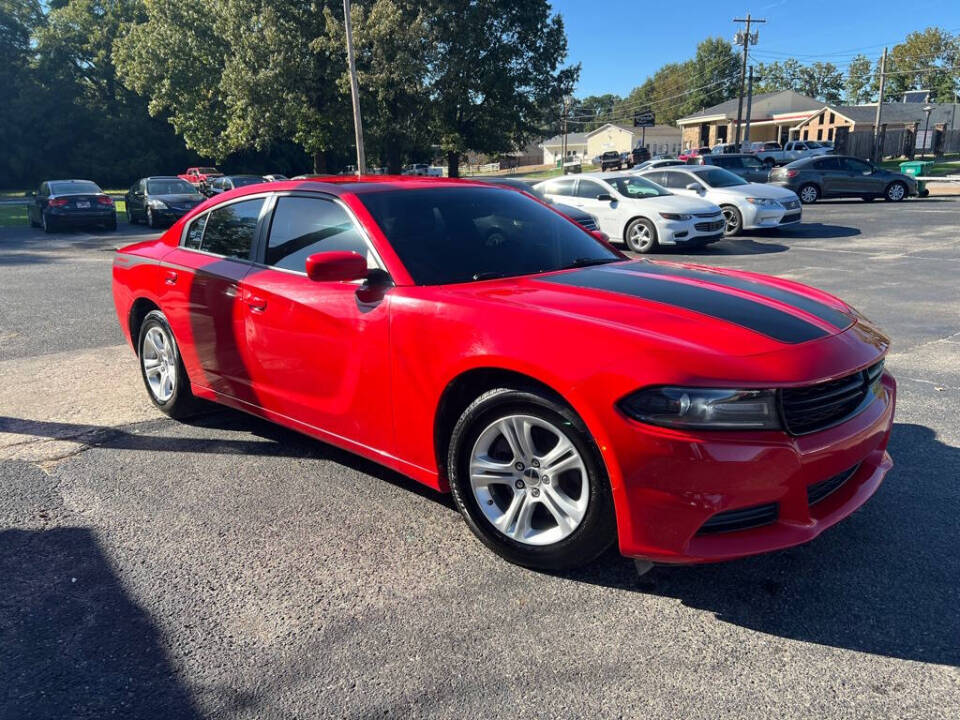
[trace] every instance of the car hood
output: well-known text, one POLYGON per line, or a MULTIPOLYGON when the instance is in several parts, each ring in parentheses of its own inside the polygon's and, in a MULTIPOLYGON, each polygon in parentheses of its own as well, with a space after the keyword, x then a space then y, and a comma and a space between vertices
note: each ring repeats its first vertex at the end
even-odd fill
POLYGON ((676 195, 657 196, 644 199, 625 199, 624 202, 630 203, 632 207, 649 207, 654 208, 659 212, 692 213, 715 213, 720 212, 720 208, 712 202, 699 198, 693 198, 676 195))
POLYGON ((766 198, 779 201, 784 200, 793 200, 797 199, 796 193, 778 186, 761 183, 748 183, 747 185, 743 185, 725 188, 714 188, 708 193, 711 197, 715 196, 719 197, 724 195, 732 197, 744 198, 745 197, 766 198))
MULTIPOLYGON (((750 356, 776 352, 805 343, 815 342, 842 334, 863 319, 857 312, 832 295, 789 281, 745 272, 676 263, 636 260, 539 275, 449 286, 455 292, 469 294, 477 300, 508 304, 516 310, 523 307, 642 336, 645 340, 685 352, 698 351, 726 356, 750 356)), ((885 347, 886 340, 876 333, 881 340, 867 344, 885 347)))

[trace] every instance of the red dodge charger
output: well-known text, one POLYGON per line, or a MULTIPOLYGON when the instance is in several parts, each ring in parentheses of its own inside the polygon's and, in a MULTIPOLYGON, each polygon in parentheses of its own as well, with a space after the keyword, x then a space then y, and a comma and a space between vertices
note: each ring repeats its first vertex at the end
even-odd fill
POLYGON ((807 542, 857 509, 871 496, 892 464, 886 450, 893 418, 896 383, 882 366, 889 341, 854 309, 829 294, 789 281, 743 272, 628 258, 546 205, 520 191, 467 181, 381 176, 332 178, 254 185, 226 193, 197 207, 159 238, 125 247, 115 256, 113 290, 119 321, 137 353, 147 393, 161 410, 174 417, 188 413, 200 397, 269 419, 388 466, 440 491, 449 491, 473 532, 499 555, 530 568, 558 569, 588 563, 616 540, 623 555, 658 563, 716 562, 807 542))

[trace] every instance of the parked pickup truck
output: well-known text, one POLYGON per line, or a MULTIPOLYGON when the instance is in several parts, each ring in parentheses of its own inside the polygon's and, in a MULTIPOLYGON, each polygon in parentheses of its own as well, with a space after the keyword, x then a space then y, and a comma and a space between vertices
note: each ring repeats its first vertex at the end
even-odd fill
POLYGON ((815 141, 788 141, 782 148, 776 143, 767 142, 754 144, 750 151, 762 162, 769 167, 781 166, 802 158, 807 157, 826 154, 832 152, 832 148, 826 147, 815 141))
POLYGON ((220 171, 212 167, 190 167, 185 173, 178 175, 179 178, 185 180, 198 189, 206 188, 212 179, 224 175, 220 171))

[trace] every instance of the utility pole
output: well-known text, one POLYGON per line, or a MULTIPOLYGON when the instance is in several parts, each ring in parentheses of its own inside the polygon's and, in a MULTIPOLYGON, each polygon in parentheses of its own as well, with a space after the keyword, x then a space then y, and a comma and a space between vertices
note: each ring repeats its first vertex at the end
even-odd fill
POLYGON ((744 92, 748 57, 748 50, 751 43, 756 44, 757 40, 756 33, 751 37, 750 28, 752 23, 765 23, 766 19, 754 19, 749 12, 745 18, 734 18, 733 22, 740 23, 745 23, 745 32, 736 34, 735 43, 743 45, 743 52, 737 116, 737 124, 735 130, 735 140, 738 150, 740 149, 741 137, 741 127, 743 107, 744 92))
POLYGON ((878 147, 880 134, 881 114, 882 106, 884 98, 887 52, 886 46, 881 57, 879 91, 875 117, 873 149, 874 147, 873 160, 878 162, 883 149, 878 147))
POLYGON ((566 158, 567 136, 567 106, 566 97, 565 95, 561 102, 562 141, 561 148, 561 174, 566 175, 566 158))
POLYGON ((365 155, 363 138, 362 123, 360 111, 358 85, 354 54, 350 5, 350 0, 344 0, 345 28, 352 101, 355 130, 357 161, 357 172, 359 176, 366 173, 365 155))
MULTIPOLYGON (((750 142, 750 128, 751 120, 752 98, 753 85, 754 79, 753 68, 752 64, 749 68, 747 91, 747 100, 745 124, 743 143, 745 144, 750 142)), ((742 148, 738 146, 737 148, 737 152, 742 152, 742 148)))

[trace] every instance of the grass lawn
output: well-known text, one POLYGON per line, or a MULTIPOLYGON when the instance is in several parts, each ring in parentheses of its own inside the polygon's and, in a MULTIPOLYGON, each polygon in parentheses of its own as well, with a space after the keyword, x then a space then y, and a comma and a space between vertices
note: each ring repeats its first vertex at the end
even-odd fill
MULTIPOLYGON (((28 226, 26 205, 0 205, 0 227, 24 227, 28 226)), ((114 202, 117 210, 118 222, 125 222, 125 203, 122 199, 114 202)))
MULTIPOLYGON (((956 155, 950 155, 943 158, 935 165, 927 170, 924 174, 927 176, 939 176, 953 174, 960 174, 960 156, 956 155)), ((899 165, 907 160, 901 159, 897 160, 884 160, 879 164, 884 168, 895 171, 899 171, 899 165)), ((922 161, 927 160, 917 156, 914 161, 922 161)))

